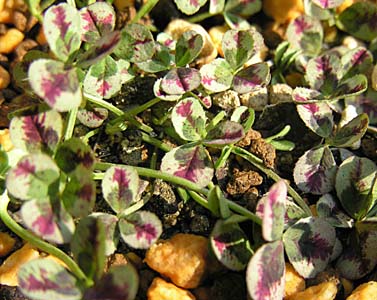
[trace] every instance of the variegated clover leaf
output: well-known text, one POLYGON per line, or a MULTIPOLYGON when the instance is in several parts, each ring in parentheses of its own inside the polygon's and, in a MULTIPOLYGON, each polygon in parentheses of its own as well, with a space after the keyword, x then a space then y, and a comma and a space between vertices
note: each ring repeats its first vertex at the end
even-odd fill
POLYGON ((252 257, 248 265, 246 273, 246 281, 249 295, 255 300, 283 299, 284 294, 285 272, 284 247, 282 241, 279 240, 274 242, 264 244, 258 249, 252 257))
POLYGON ((295 182, 302 191, 320 195, 330 192, 334 186, 337 167, 331 151, 327 146, 322 146, 322 147, 310 149, 301 156, 297 162, 293 172, 295 182))
POLYGON ((201 82, 201 77, 199 71, 193 68, 174 68, 167 73, 162 79, 161 84, 161 89, 166 93, 170 95, 180 95, 193 90, 199 87, 201 82))
POLYGON ((77 281, 75 277, 68 272, 62 265, 51 259, 44 259, 40 258, 31 261, 21 266, 18 272, 18 277, 19 287, 23 294, 32 299, 48 300, 55 299, 77 300, 82 299, 82 294, 77 281))
POLYGON ((178 40, 176 44, 175 51, 175 62, 178 67, 183 67, 190 63, 198 56, 201 51, 203 47, 203 39, 202 35, 196 32, 197 31, 185 31, 182 35, 178 40))
POLYGON ((324 270, 329 262, 332 255, 336 239, 335 230, 331 225, 321 218, 308 217, 301 219, 285 231, 283 237, 284 247, 289 260, 299 274, 305 278, 312 278, 324 270))
POLYGON ((248 238, 238 224, 235 223, 231 224, 225 224, 223 220, 218 220, 216 223, 214 228, 211 233, 210 238, 211 246, 217 258, 223 265, 232 270, 239 271, 245 269, 249 260, 253 253, 250 246, 248 238))
POLYGON ((187 15, 191 15, 197 12, 207 1, 208 0, 174 0, 179 10, 186 14, 187 15))
POLYGON ((375 163, 367 158, 360 158, 356 156, 351 156, 342 162, 336 175, 335 187, 337 195, 344 210, 353 218, 360 221, 366 215, 376 202, 377 198, 377 167, 375 163))
POLYGON ((52 108, 58 111, 63 112, 68 111, 79 106, 82 100, 82 94, 76 69, 67 69, 64 63, 49 59, 39 59, 32 62, 28 71, 28 75, 30 84, 35 93, 39 96, 52 108))
MULTIPOLYGON (((80 48, 81 42, 81 18, 79 12, 72 6, 66 3, 61 3, 61 4, 52 6, 44 13, 44 33, 51 50, 56 56, 58 58, 63 61, 67 61, 70 56, 80 48)), ((33 76, 37 74, 33 72, 33 76)))

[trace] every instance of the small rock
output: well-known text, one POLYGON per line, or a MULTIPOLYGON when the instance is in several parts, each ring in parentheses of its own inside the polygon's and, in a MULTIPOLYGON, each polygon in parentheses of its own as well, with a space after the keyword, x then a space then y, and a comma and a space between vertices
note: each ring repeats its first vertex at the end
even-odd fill
POLYGON ((266 87, 262 87, 255 90, 251 92, 240 95, 240 100, 242 105, 252 108, 256 111, 262 111, 268 104, 268 92, 266 87))
POLYGON ((38 43, 35 41, 31 39, 26 39, 20 43, 16 48, 14 52, 15 52, 15 59, 17 62, 22 61, 23 58, 26 53, 30 50, 38 46, 38 43))
POLYGON ((208 241, 205 237, 191 234, 177 234, 169 240, 155 244, 147 251, 145 261, 149 267, 170 279, 175 284, 180 287, 187 288, 196 288, 200 283, 207 269, 208 241))
POLYGON ((2 149, 7 152, 13 149, 14 147, 14 146, 10 138, 10 136, 9 129, 2 129, 4 130, 0 130, 0 144, 2 149))
POLYGON ((264 163, 267 167, 272 168, 274 167, 274 163, 276 156, 276 151, 274 147, 263 139, 259 139, 257 140, 252 140, 250 148, 250 152, 254 154, 263 160, 264 163))
POLYGON ((8 234, 4 232, 0 232, 0 257, 6 256, 11 251, 15 244, 16 240, 13 238, 8 234))
POLYGON ((224 57, 224 54, 222 48, 222 40, 225 33, 230 28, 226 25, 223 25, 219 26, 215 26, 211 28, 210 28, 209 32, 208 32, 211 38, 211 39, 215 46, 218 52, 221 57, 224 57))
POLYGON ((13 13, 12 20, 14 25, 19 31, 24 32, 26 29, 27 23, 27 19, 25 15, 21 12, 17 10, 16 9, 13 13))
POLYGON ((148 300, 196 300, 195 296, 188 291, 181 288, 177 287, 173 284, 167 282, 160 278, 156 277, 153 281, 147 293, 148 300))
POLYGON ((9 256, 0 267, 0 284, 4 285, 13 286, 18 286, 18 281, 17 274, 20 267, 24 264, 30 261, 39 257, 39 252, 32 248, 30 244, 25 244, 22 248, 16 251, 9 256))
POLYGON ((289 85, 285 84, 275 84, 270 86, 269 86, 268 90, 269 94, 269 102, 270 104, 274 104, 286 102, 291 102, 293 101, 292 96, 292 92, 293 90, 289 85))
POLYGON ((310 287, 301 292, 299 292, 293 295, 286 298, 284 299, 287 300, 331 300, 335 299, 337 292, 337 286, 335 282, 331 281, 329 282, 325 282, 315 286, 310 287))
POLYGON ((285 285, 284 298, 289 297, 299 292, 301 292, 305 290, 305 279, 296 272, 296 271, 290 263, 286 263, 285 266, 286 267, 285 274, 285 285))
POLYGON ((8 54, 12 52, 22 41, 24 39, 24 35, 22 32, 15 28, 10 28, 4 35, 0 36, 0 53, 4 54, 8 54))
POLYGON ((209 230, 210 224, 207 216, 203 215, 195 215, 192 219, 190 223, 190 230, 195 233, 200 233, 204 234, 205 233, 209 230))
POLYGON ((375 281, 369 281, 369 282, 359 285, 346 300, 369 300, 376 299, 377 291, 377 282, 375 281))
POLYGON ((243 194, 244 193, 249 190, 251 186, 257 186, 263 183, 263 177, 257 172, 251 170, 247 171, 241 171, 236 168, 233 171, 232 180, 227 184, 226 191, 231 195, 243 194))
POLYGON ((303 14, 304 10, 303 1, 301 0, 264 0, 263 3, 263 10, 266 15, 271 17, 277 22, 281 24, 288 22, 294 19, 300 15, 303 14))
POLYGON ((250 145, 252 140, 256 140, 262 138, 261 134, 257 131, 252 129, 250 129, 246 134, 244 138, 237 143, 236 145, 240 147, 245 147, 250 145))
POLYGON ((0 90, 7 88, 10 83, 10 75, 8 71, 0 65, 0 90))
POLYGON ((214 104, 227 111, 233 110, 241 105, 240 100, 238 93, 232 90, 228 90, 217 94, 213 96, 213 104, 214 104))

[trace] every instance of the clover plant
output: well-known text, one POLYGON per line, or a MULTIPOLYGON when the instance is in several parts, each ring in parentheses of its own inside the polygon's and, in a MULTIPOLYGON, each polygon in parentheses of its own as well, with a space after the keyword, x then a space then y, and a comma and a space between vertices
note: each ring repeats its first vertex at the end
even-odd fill
MULTIPOLYGON (((209 0, 209 11, 191 16, 190 21, 195 22, 220 14, 231 29, 224 33, 221 45, 224 56, 198 67, 196 63, 204 44, 203 36, 195 31, 187 31, 175 40, 166 33, 155 34, 145 25, 137 24, 159 1, 152 0, 143 5, 133 20, 121 30, 116 30, 116 14, 111 2, 87 0, 61 2, 28 0, 29 11, 42 22, 50 53, 32 50, 14 68, 15 84, 38 103, 11 113, 10 138, 19 153, 0 151, 0 218, 13 232, 39 249, 60 259, 64 265, 45 257, 31 261, 21 266, 18 276, 20 290, 31 299, 95 299, 134 300, 139 288, 139 274, 131 263, 105 269, 106 258, 119 250, 119 242, 132 249, 149 249, 160 237, 164 226, 155 214, 141 208, 152 199, 153 179, 161 179, 175 186, 184 203, 195 201, 209 211, 215 221, 209 237, 211 250, 220 263, 232 271, 245 272, 248 293, 255 300, 282 299, 284 295, 285 265, 288 260, 303 278, 313 278, 332 264, 346 278, 359 279, 371 272, 377 264, 375 249, 377 245, 377 165, 371 160, 353 152, 367 131, 375 134, 376 114, 376 92, 370 84, 375 54, 376 29, 373 22, 377 5, 367 2, 356 2, 339 14, 336 9, 343 1, 304 0, 305 14, 290 21, 286 33, 287 41, 280 43, 271 62, 251 63, 251 58, 265 47, 262 35, 248 23, 248 17, 262 10, 262 0, 209 0), (271 166, 265 166, 262 158, 251 154, 243 143, 259 115, 253 109, 243 106, 224 112, 211 103, 214 95, 228 91, 243 95, 285 80, 285 73, 292 71, 305 73, 303 85, 293 89, 292 97, 298 115, 308 129, 320 137, 320 141, 298 158, 292 174, 294 182, 301 193, 310 194, 317 213, 313 214, 307 203, 271 166), (250 164, 275 182, 258 201, 255 212, 230 199, 217 175, 228 168, 228 158, 250 164), (149 168, 101 161, 93 152, 91 137, 102 133, 114 138, 131 129, 154 148, 149 168), (117 107, 113 97, 123 97, 122 86, 145 74, 154 79, 152 98, 130 110, 117 107), (324 24, 336 27, 370 44, 349 50, 342 47, 330 48, 325 39, 324 24), (165 104, 162 117, 149 126, 137 115, 155 113, 155 104, 165 104), (8 212, 8 202, 18 203, 21 227, 8 212), (79 123, 86 130, 84 134, 77 131, 79 123), (162 141, 166 137, 173 141, 173 146, 162 141), (346 237, 339 230, 349 233, 346 237)), ((296 145, 280 139, 289 132, 291 126, 287 125, 280 132, 264 139, 277 149, 289 151, 296 145)), ((187 15, 196 14, 208 1, 175 0, 177 7, 187 15)))

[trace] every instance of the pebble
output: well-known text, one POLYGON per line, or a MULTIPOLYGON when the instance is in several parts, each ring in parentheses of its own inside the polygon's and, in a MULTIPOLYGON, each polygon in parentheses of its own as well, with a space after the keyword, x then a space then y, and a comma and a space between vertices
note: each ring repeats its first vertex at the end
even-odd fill
POLYGON ((296 272, 296 271, 290 263, 286 263, 285 266, 286 267, 285 272, 285 285, 284 298, 289 297, 305 290, 305 279, 296 272))
POLYGON ((215 26, 210 29, 209 32, 208 32, 211 38, 211 39, 215 46, 218 52, 221 57, 224 57, 224 54, 222 48, 222 40, 225 33, 230 28, 226 25, 222 25, 220 26, 215 26))
POLYGON ((7 152, 13 149, 14 147, 13 143, 11 142, 9 129, 2 129, 4 130, 0 130, 0 144, 3 150, 7 152))
POLYGON ((241 105, 240 99, 238 93, 232 90, 228 90, 217 94, 213 96, 213 104, 214 104, 227 111, 232 110, 233 110, 241 105))
POLYGON ((359 285, 346 300, 371 300, 376 299, 377 295, 377 282, 375 281, 369 281, 369 282, 359 285))
POLYGON ((20 267, 27 262, 37 258, 40 256, 38 251, 32 248, 31 244, 25 244, 24 246, 10 255, 3 263, 0 267, 0 285, 17 286, 18 282, 17 274, 20 267))
POLYGON ((177 286, 189 289, 198 287, 204 276, 207 270, 208 240, 204 237, 196 235, 178 233, 169 240, 154 244, 146 253, 145 261, 150 268, 169 278, 177 286))
POLYGON ((308 288, 301 292, 299 292, 288 297, 284 299, 287 300, 331 300, 335 299, 337 292, 337 286, 335 282, 331 281, 329 282, 325 282, 315 286, 312 286, 308 288))
POLYGON ((240 95, 240 100, 242 105, 252 108, 256 111, 262 111, 268 104, 268 94, 267 87, 263 87, 255 90, 251 92, 240 95))
POLYGON ((147 294, 148 300, 196 300, 194 295, 188 291, 181 288, 177 287, 173 284, 169 283, 162 279, 158 277, 156 277, 149 288, 147 294))
POLYGON ((15 244, 16 240, 9 235, 9 234, 4 232, 0 232, 0 257, 6 256, 11 251, 15 244))
POLYGON ((273 18, 277 22, 281 24, 288 22, 294 19, 300 15, 303 14, 304 10, 303 1, 301 0, 263 0, 263 10, 265 14, 273 18))
POLYGON ((10 83, 10 75, 8 71, 0 65, 0 90, 7 88, 10 83))
POLYGON ((269 103, 272 104, 291 102, 293 101, 292 96, 292 92, 293 90, 289 85, 285 84, 273 84, 275 85, 270 85, 268 89, 269 97, 269 103))
POLYGON ((0 53, 4 54, 8 54, 12 52, 22 41, 24 39, 24 35, 22 32, 15 28, 10 28, 4 35, 0 36, 0 53))

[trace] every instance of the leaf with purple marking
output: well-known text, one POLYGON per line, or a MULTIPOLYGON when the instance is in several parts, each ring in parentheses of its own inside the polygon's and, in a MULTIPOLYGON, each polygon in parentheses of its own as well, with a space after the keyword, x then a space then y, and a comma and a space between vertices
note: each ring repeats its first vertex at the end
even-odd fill
POLYGON ((233 144, 237 142, 242 139, 245 135, 245 133, 242 125, 236 122, 230 121, 226 121, 219 123, 214 129, 210 130, 203 141, 204 145, 224 145, 233 144))
POLYGON ((187 15, 191 15, 197 12, 207 1, 208 0, 174 0, 179 10, 183 12, 183 13, 187 15))
POLYGON ((339 98, 343 98, 358 95, 365 91, 367 89, 368 85, 368 81, 365 75, 363 74, 359 74, 341 81, 334 91, 332 95, 331 94, 331 99, 334 100, 339 98))
POLYGON ((170 49, 167 47, 158 43, 156 43, 156 50, 154 54, 151 59, 138 63, 137 64, 138 68, 139 68, 144 71, 150 73, 155 73, 167 70, 173 65, 174 65, 174 56, 170 53, 170 49))
POLYGON ((219 58, 214 60, 208 64, 203 65, 200 70, 201 80, 203 87, 212 92, 221 92, 226 90, 230 88, 232 83, 233 76, 231 68, 228 62, 225 59, 219 58))
POLYGON ((237 30, 234 29, 226 31, 224 35, 222 41, 222 47, 224 54, 226 60, 234 71, 238 70, 241 67, 248 61, 255 52, 254 46, 254 35, 252 31, 248 30, 237 30))
POLYGON ((154 95, 159 98, 165 101, 175 101, 179 100, 182 96, 182 94, 174 95, 170 95, 163 91, 161 87, 162 78, 156 80, 153 87, 154 95))
POLYGON ((90 128, 96 128, 100 127, 107 118, 108 116, 108 110, 104 108, 98 107, 93 107, 95 108, 91 108, 79 109, 79 110, 77 114, 77 119, 84 125, 90 128))
POLYGON ((334 137, 328 138, 328 144, 337 147, 349 147, 355 143, 355 142, 360 141, 363 136, 367 130, 368 126, 368 117, 365 113, 359 115, 343 126, 337 130, 334 137))
POLYGON ((215 225, 211 233, 210 238, 211 247, 215 255, 220 262, 229 269, 235 271, 240 271, 245 269, 253 253, 250 246, 249 241, 246 235, 239 226, 238 224, 234 223, 228 224, 224 224, 224 220, 218 220, 215 225))
POLYGON ((324 9, 319 6, 315 4, 314 4, 312 0, 304 0, 304 8, 305 14, 316 18, 319 20, 333 20, 335 16, 336 11, 329 9, 324 9))
POLYGON ((63 122, 60 114, 54 110, 47 111, 25 116, 17 116, 13 117, 9 126, 10 130, 10 136, 13 144, 17 147, 29 152, 37 152, 41 151, 54 152, 62 136, 63 122))
POLYGON ((318 103, 300 104, 296 106, 297 111, 300 117, 308 128, 310 129, 318 135, 325 138, 330 136, 332 132, 334 123, 333 118, 332 111, 329 105, 325 102, 316 102, 318 103))
POLYGON ((324 9, 331 9, 340 6, 344 1, 345 0, 312 0, 313 3, 324 9))
POLYGON ((297 222, 286 231, 283 236, 284 247, 289 260, 299 274, 305 278, 312 278, 325 269, 329 262, 332 255, 336 239, 335 228, 321 218, 308 217, 302 219, 297 222))
POLYGON ((337 25, 340 29, 345 31, 351 34, 356 38, 366 41, 370 41, 377 37, 377 25, 375 21, 377 16, 377 4, 370 2, 357 2, 350 6, 346 9, 338 16, 337 21, 337 25))
POLYGON ((130 62, 127 61, 123 59, 119 59, 116 61, 119 73, 121 77, 121 80, 122 84, 126 83, 132 80, 135 76, 135 74, 133 70, 130 66, 131 66, 130 62))
POLYGON ((184 178, 191 181, 195 183, 200 187, 206 187, 211 181, 214 174, 213 164, 209 155, 206 149, 201 145, 195 146, 195 147, 183 145, 170 151, 166 153, 162 160, 161 165, 161 171, 176 176, 184 178))
POLYGON ((326 96, 330 96, 337 87, 341 78, 342 74, 342 68, 340 60, 336 55, 332 54, 324 54, 320 56, 310 59, 307 64, 306 69, 306 77, 308 81, 311 88, 319 91, 326 96))
POLYGON ((60 144, 56 154, 55 159, 59 167, 63 171, 68 174, 72 174, 76 172, 87 172, 92 173, 94 166, 95 158, 91 148, 80 139, 78 138, 72 138, 67 140, 60 144))
POLYGON ((81 68, 86 68, 100 61, 105 57, 109 57, 109 56, 114 50, 120 41, 121 36, 119 31, 114 31, 107 34, 102 37, 92 45, 90 47, 87 51, 78 57, 77 66, 81 68))
POLYGON ((21 217, 26 227, 38 236, 50 242, 60 244, 67 243, 71 240, 75 227, 72 217, 67 212, 63 206, 59 204, 58 199, 42 198, 38 198, 38 200, 31 200, 24 203, 21 208, 21 217))
POLYGON ((161 86, 162 90, 168 94, 172 95, 176 95, 183 94, 187 92, 191 91, 199 87, 201 82, 201 77, 199 71, 193 68, 174 68, 166 74, 163 78, 161 82, 161 86))
POLYGON ((356 47, 345 54, 341 58, 341 63, 343 66, 343 70, 344 74, 342 79, 348 78, 358 74, 368 74, 373 67, 373 56, 371 52, 367 49, 363 47, 356 47))
POLYGON ((377 167, 374 162, 367 158, 360 158, 355 156, 351 156, 342 162, 336 175, 335 188, 339 199, 344 210, 352 217, 357 220, 359 220, 365 216, 375 203, 377 199, 377 185, 376 181, 377 171, 377 167))
POLYGON ((93 216, 88 216, 81 219, 76 228, 70 245, 73 256, 78 265, 88 278, 98 280, 101 276, 104 269, 106 256, 105 255, 105 226, 100 219, 93 216))
POLYGON ((28 75, 30 84, 35 93, 40 97, 52 108, 61 112, 65 112, 77 107, 81 104, 82 96, 78 77, 75 69, 67 69, 64 64, 61 62, 49 59, 39 59, 32 62, 28 71, 28 75))
POLYGON ((81 20, 79 12, 72 6, 66 3, 61 3, 61 4, 52 6, 45 11, 43 22, 44 33, 51 50, 60 60, 67 61, 70 55, 79 49, 81 44, 81 25, 80 27, 81 20))
POLYGON ((261 63, 253 64, 241 70, 234 75, 232 85, 234 90, 240 94, 248 93, 258 88, 266 86, 270 80, 270 70, 268 64, 264 62, 261 63))
POLYGON ((238 15, 225 11, 223 14, 224 18, 225 21, 229 28, 240 30, 249 30, 251 26, 249 22, 244 18, 238 15))
POLYGON ((320 21, 316 18, 305 15, 301 15, 291 21, 287 28, 287 40, 294 49, 298 49, 307 55, 312 56, 318 55, 322 48, 323 33, 323 29, 320 21))
POLYGON ((282 241, 274 241, 276 242, 267 243, 261 246, 252 257, 248 265, 246 273, 246 282, 249 294, 254 300, 260 300, 283 299, 284 293, 285 273, 284 247, 282 241))
POLYGON ((114 52, 118 57, 130 61, 134 63, 139 63, 147 60, 151 58, 155 52, 155 44, 154 39, 151 32, 146 26, 138 24, 129 24, 121 31, 121 41, 117 46, 114 52))
POLYGON ((313 102, 317 100, 321 100, 324 98, 323 97, 320 92, 319 92, 316 90, 300 87, 296 87, 293 91, 292 93, 292 97, 293 101, 300 103, 311 102, 313 102))
POLYGON ((64 190, 61 195, 61 199, 63 202, 65 207, 70 214, 74 217, 85 217, 93 210, 95 202, 96 194, 96 188, 94 180, 86 174, 82 175, 78 172, 75 176, 71 176, 69 181, 67 182, 64 190))
POLYGON ((286 210, 285 205, 287 194, 287 187, 284 181, 280 180, 272 186, 269 190, 267 195, 263 197, 264 202, 262 224, 262 230, 263 238, 267 241, 271 242, 276 240, 281 239, 283 233, 284 227, 284 218, 286 210))
POLYGON ((17 275, 18 277, 18 287, 25 296, 31 299, 49 300, 54 299, 79 300, 83 297, 78 286, 76 278, 72 275, 60 264, 50 259, 39 258, 28 262, 22 265, 19 270, 17 275))
POLYGON ((228 0, 227 2, 226 0, 225 11, 227 12, 244 17, 248 17, 257 13, 262 9, 262 1, 260 0, 228 0))
POLYGON ((190 141, 197 141, 204 137, 206 133, 205 130, 206 117, 205 112, 198 99, 191 97, 180 100, 174 107, 172 111, 171 119, 175 130, 180 137, 185 140, 190 141))
POLYGON ((97 219, 104 225, 105 235, 105 255, 106 257, 111 255, 117 250, 117 246, 119 242, 119 233, 117 229, 118 218, 114 215, 106 213, 99 212, 95 212, 95 213, 90 214, 90 217, 93 217, 97 219))
POLYGON ((102 299, 111 300, 131 300, 135 299, 138 290, 139 282, 139 278, 137 272, 131 263, 127 263, 126 265, 120 265, 111 267, 108 272, 101 277, 95 284, 94 286, 87 289, 84 294, 83 300, 98 300, 102 299))
POLYGON ((43 198, 49 195, 49 194, 54 189, 50 188, 58 181, 60 174, 59 169, 53 160, 48 155, 40 153, 28 155, 20 159, 16 165, 8 172, 6 180, 6 185, 9 192, 15 197, 22 200, 27 200, 43 198))
POLYGON ((331 194, 325 194, 319 198, 316 204, 316 208, 318 216, 325 219, 329 223, 334 227, 347 228, 352 228, 354 225, 354 221, 351 217, 344 213, 344 211, 340 208, 338 203, 331 194))
POLYGON ((377 92, 373 88, 369 87, 366 92, 366 93, 361 94, 348 102, 346 103, 354 104, 358 113, 361 114, 361 113, 365 113, 368 115, 369 123, 375 125, 377 124, 377 92))
POLYGON ((137 199, 139 187, 139 179, 137 171, 133 168, 128 166, 114 166, 107 170, 102 181, 102 189, 103 195, 106 201, 116 213, 120 213, 134 203, 137 199))
POLYGON ((179 38, 176 44, 175 51, 175 62, 178 67, 183 67, 192 62, 200 53, 203 47, 204 42, 203 38, 200 34, 193 30, 189 30, 184 32, 179 38))
POLYGON ((160 236, 162 232, 162 224, 158 217, 154 213, 147 211, 139 211, 121 218, 120 218, 118 223, 120 234, 124 242, 134 248, 141 249, 147 249, 153 245, 156 242, 160 236))
POLYGON ((307 151, 300 157, 295 166, 293 173, 295 182, 299 189, 305 192, 319 195, 327 193, 333 190, 337 168, 334 158, 331 151, 327 146, 316 148, 307 151))
POLYGON ((85 7, 80 10, 81 21, 82 35, 82 40, 90 43, 94 43, 98 40, 103 36, 109 33, 114 30, 115 26, 115 20, 116 18, 114 8, 109 4, 105 2, 97 2, 85 7))
POLYGON ((122 85, 121 78, 116 62, 111 56, 107 56, 107 57, 94 65, 91 66, 85 77, 84 82, 83 88, 85 92, 92 95, 100 97, 100 98, 109 99, 118 92, 120 91, 122 85))

